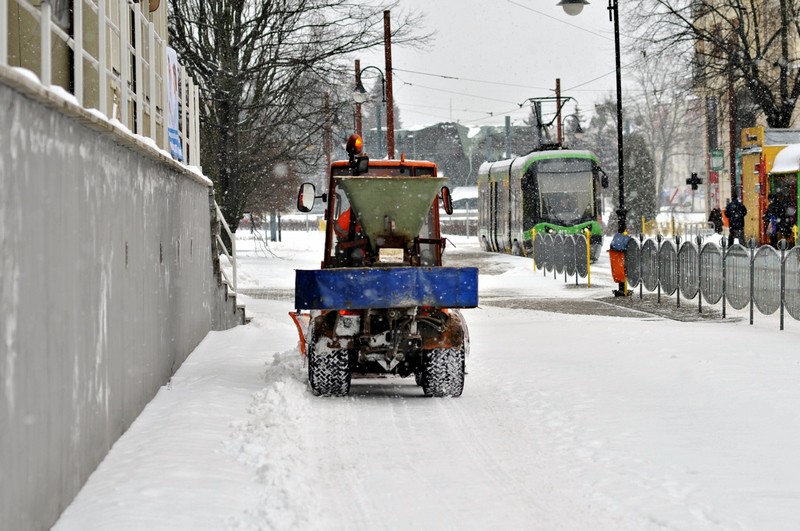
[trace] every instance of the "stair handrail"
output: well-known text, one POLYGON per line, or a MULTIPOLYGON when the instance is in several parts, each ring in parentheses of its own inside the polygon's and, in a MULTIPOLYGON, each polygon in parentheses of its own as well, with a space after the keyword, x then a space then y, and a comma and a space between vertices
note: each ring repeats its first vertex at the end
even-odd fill
POLYGON ((219 206, 215 200, 214 203, 217 217, 220 223, 229 236, 231 243, 231 252, 229 253, 219 233, 214 234, 220 247, 228 259, 232 266, 232 279, 228 277, 223 268, 219 268, 224 279, 233 287, 233 291, 238 293, 237 274, 236 245, 236 240, 234 235, 224 217, 219 206))

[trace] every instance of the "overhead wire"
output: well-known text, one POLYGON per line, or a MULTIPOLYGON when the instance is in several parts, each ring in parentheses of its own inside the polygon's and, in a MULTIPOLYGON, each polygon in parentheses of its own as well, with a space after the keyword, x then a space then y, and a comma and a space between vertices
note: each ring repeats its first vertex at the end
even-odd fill
POLYGON ((507 0, 507 2, 521 8, 535 13, 539 15, 550 19, 579 30, 599 37, 604 39, 613 40, 613 38, 577 25, 566 21, 562 19, 537 10, 530 7, 511 0, 507 0))
POLYGON ((542 87, 516 84, 485 80, 460 77, 442 74, 438 74, 397 68, 393 68, 393 71, 397 71, 426 76, 442 78, 442 79, 463 81, 481 83, 500 86, 504 86, 529 89, 546 90, 550 90, 552 89, 542 87))
POLYGON ((408 82, 404 81, 403 84, 405 86, 410 86, 434 91, 447 93, 452 94, 479 99, 498 102, 503 103, 515 103, 508 100, 504 100, 483 96, 461 92, 442 89, 427 86, 408 82))
MULTIPOLYGON (((401 72, 409 74, 440 78, 449 81, 455 81, 479 83, 498 86, 504 86, 548 91, 553 92, 553 88, 540 87, 480 79, 462 77, 439 73, 424 72, 415 70, 405 69, 395 67, 392 72, 401 72)), ((609 40, 614 40, 613 36, 605 35, 585 28, 535 9, 513 0, 505 0, 509 3, 523 9, 601 38, 609 40)), ((511 101, 433 87, 405 81, 401 80, 404 86, 418 88, 467 97, 502 103, 516 103, 511 101)), ((459 109, 460 112, 470 112, 478 114, 487 114, 482 118, 475 118, 475 122, 509 114, 519 110, 522 106, 506 111, 480 111, 468 109, 459 109)), ((616 69, 607 73, 564 89, 564 91, 577 91, 582 90, 588 92, 592 90, 582 88, 616 73, 616 69)), ((623 66, 627 68, 637 65, 643 60, 639 59, 623 66)))

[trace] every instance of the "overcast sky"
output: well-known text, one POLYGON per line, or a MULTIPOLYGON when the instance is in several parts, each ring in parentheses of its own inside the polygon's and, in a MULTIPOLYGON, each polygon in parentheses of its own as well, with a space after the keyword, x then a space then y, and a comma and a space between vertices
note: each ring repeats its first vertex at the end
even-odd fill
MULTIPOLYGON (((583 113, 590 113, 595 103, 605 95, 615 97, 615 75, 613 25, 609 20, 606 0, 591 0, 580 15, 571 18, 556 5, 558 0, 401 0, 402 8, 422 11, 426 16, 426 30, 436 30, 435 40, 423 49, 417 50, 394 46, 392 52, 394 75, 394 97, 399 107, 403 127, 409 127, 451 120, 467 124, 503 124, 506 115, 510 115, 513 123, 521 123, 530 112, 529 106, 520 109, 519 104, 533 97, 555 96, 556 79, 561 78, 562 95, 576 99, 583 113)), ((374 54, 361 54, 361 67, 372 65, 386 69, 382 51, 374 54)), ((568 103, 564 112, 574 112, 574 104, 568 103)), ((370 73, 363 78, 368 86, 370 73)))

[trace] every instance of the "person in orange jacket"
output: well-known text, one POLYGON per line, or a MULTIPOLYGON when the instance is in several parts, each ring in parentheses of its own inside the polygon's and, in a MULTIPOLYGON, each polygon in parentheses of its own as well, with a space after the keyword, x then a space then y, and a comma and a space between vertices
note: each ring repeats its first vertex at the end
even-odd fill
POLYGON ((351 223, 353 216, 352 208, 348 208, 339 216, 334 225, 334 231, 339 242, 350 240, 355 236, 355 232, 359 232, 361 229, 357 222, 353 228, 354 232, 351 236, 351 223))
POLYGON ((367 241, 365 237, 362 233, 362 229, 356 218, 351 207, 342 212, 334 224, 334 232, 337 238, 337 254, 341 253, 348 266, 356 266, 362 264, 366 254, 366 245, 367 241))

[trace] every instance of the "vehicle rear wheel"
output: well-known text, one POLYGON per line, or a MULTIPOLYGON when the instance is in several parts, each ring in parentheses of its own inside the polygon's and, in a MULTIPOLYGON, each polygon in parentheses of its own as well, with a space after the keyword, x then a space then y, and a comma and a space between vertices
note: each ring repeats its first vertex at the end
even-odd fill
POLYGON ((345 396, 350 392, 351 377, 348 351, 342 349, 321 353, 317 352, 316 345, 313 341, 309 344, 308 361, 308 379, 312 392, 318 396, 345 396))
POLYGON ((422 379, 423 392, 426 396, 441 397, 457 397, 462 394, 465 376, 465 352, 463 348, 435 348, 425 353, 425 372, 422 379))

